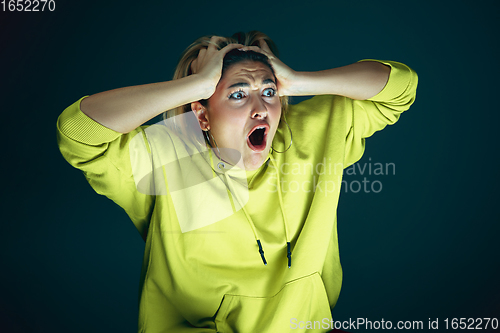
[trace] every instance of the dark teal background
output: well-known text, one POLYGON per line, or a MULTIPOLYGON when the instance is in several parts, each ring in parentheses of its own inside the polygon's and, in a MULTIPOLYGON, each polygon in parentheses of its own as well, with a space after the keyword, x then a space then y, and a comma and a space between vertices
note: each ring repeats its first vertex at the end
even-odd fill
MULTIPOLYGON (((366 177, 383 182, 381 193, 342 193, 339 204, 338 227, 341 259, 344 270, 344 284, 334 315, 337 320, 364 318, 371 320, 417 320, 440 319, 441 332, 446 318, 500 317, 499 254, 500 215, 498 137, 500 120, 498 39, 500 15, 499 6, 492 1, 293 1, 178 2, 96 1, 56 1, 56 11, 33 13, 0 12, 0 98, 3 140, 1 160, 3 183, 0 254, 1 261, 0 332, 137 332, 137 295, 144 243, 126 214, 109 200, 94 193, 81 173, 63 160, 56 143, 56 121, 59 114, 80 97, 114 88, 169 80, 181 52, 197 37, 207 34, 229 35, 237 31, 261 30, 274 39, 280 50, 282 61, 296 70, 320 70, 346 65, 365 58, 398 60, 412 67, 420 76, 416 102, 396 123, 368 139, 362 163, 395 163, 395 174, 366 177)), ((347 181, 364 179, 359 176, 345 176, 347 181)))

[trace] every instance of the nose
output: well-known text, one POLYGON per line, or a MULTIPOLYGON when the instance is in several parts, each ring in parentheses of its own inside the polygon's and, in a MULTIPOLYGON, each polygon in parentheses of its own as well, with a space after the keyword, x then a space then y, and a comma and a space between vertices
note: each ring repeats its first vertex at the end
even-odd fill
POLYGON ((254 119, 263 119, 267 117, 268 113, 268 111, 265 102, 259 97, 255 97, 253 102, 251 105, 252 109, 251 110, 251 118, 254 119))

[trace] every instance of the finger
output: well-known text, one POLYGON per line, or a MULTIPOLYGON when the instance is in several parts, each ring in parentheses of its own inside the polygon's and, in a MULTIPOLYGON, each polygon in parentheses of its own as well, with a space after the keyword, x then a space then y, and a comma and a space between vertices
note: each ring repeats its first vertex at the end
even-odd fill
POLYGON ((219 45, 218 43, 221 38, 222 40, 222 37, 214 35, 215 36, 212 36, 208 42, 208 46, 207 49, 212 52, 216 51, 219 49, 219 45))
POLYGON ((264 39, 259 39, 259 44, 261 48, 262 49, 271 54, 273 54, 273 53, 270 49, 268 45, 265 41, 264 39))
POLYGON ((205 54, 207 50, 206 48, 203 48, 199 50, 197 57, 191 63, 191 69, 192 73, 196 73, 203 62, 204 57, 205 59, 205 54))
POLYGON ((193 60, 191 64, 191 70, 193 74, 198 72, 199 68, 203 63, 203 59, 205 58, 206 49, 204 47, 202 50, 201 48, 196 59, 193 60))
POLYGON ((220 52, 224 55, 228 52, 232 50, 237 48, 241 48, 245 46, 241 44, 231 43, 230 43, 220 50, 220 52))
POLYGON ((260 47, 256 46, 244 46, 240 48, 243 50, 247 50, 262 51, 262 49, 260 47))
POLYGON ((190 69, 191 67, 191 73, 194 74, 196 73, 197 67, 197 59, 194 59, 191 63, 190 69))
POLYGON ((268 58, 273 59, 274 59, 274 54, 273 56, 272 52, 268 52, 265 50, 257 46, 246 46, 243 48, 241 48, 242 50, 247 51, 249 50, 257 52, 266 55, 268 58))
POLYGON ((207 49, 205 48, 203 48, 199 51, 197 59, 199 59, 199 62, 203 62, 203 60, 205 56, 206 52, 207 54, 207 49))

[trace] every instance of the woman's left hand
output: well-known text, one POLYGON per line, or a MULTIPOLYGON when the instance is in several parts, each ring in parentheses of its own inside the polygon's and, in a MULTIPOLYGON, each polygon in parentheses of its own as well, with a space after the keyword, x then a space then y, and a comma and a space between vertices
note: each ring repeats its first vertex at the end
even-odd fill
POLYGON ((296 80, 297 73, 278 59, 272 52, 266 42, 262 39, 259 40, 260 47, 254 46, 246 46, 240 49, 246 50, 250 50, 258 52, 263 54, 267 56, 273 69, 276 76, 277 81, 277 85, 279 96, 290 96, 294 95, 294 89, 297 79, 296 80))

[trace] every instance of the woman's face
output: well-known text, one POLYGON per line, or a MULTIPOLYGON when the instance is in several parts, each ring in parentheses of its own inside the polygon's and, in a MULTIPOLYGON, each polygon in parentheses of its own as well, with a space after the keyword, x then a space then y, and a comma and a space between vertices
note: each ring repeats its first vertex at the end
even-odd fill
MULTIPOLYGON (((253 61, 244 61, 233 65, 227 69, 219 82, 215 92, 208 101, 208 109, 196 112, 202 129, 208 128, 215 139, 219 148, 230 148, 238 151, 241 155, 243 166, 239 162, 238 166, 247 170, 254 170, 259 168, 266 159, 281 116, 281 105, 276 83, 276 79, 270 68, 261 62, 253 61)), ((230 156, 224 156, 224 149, 222 149, 220 157, 234 164, 238 161, 231 161, 230 156)), ((201 104, 197 102, 193 110, 201 108, 201 104)))

